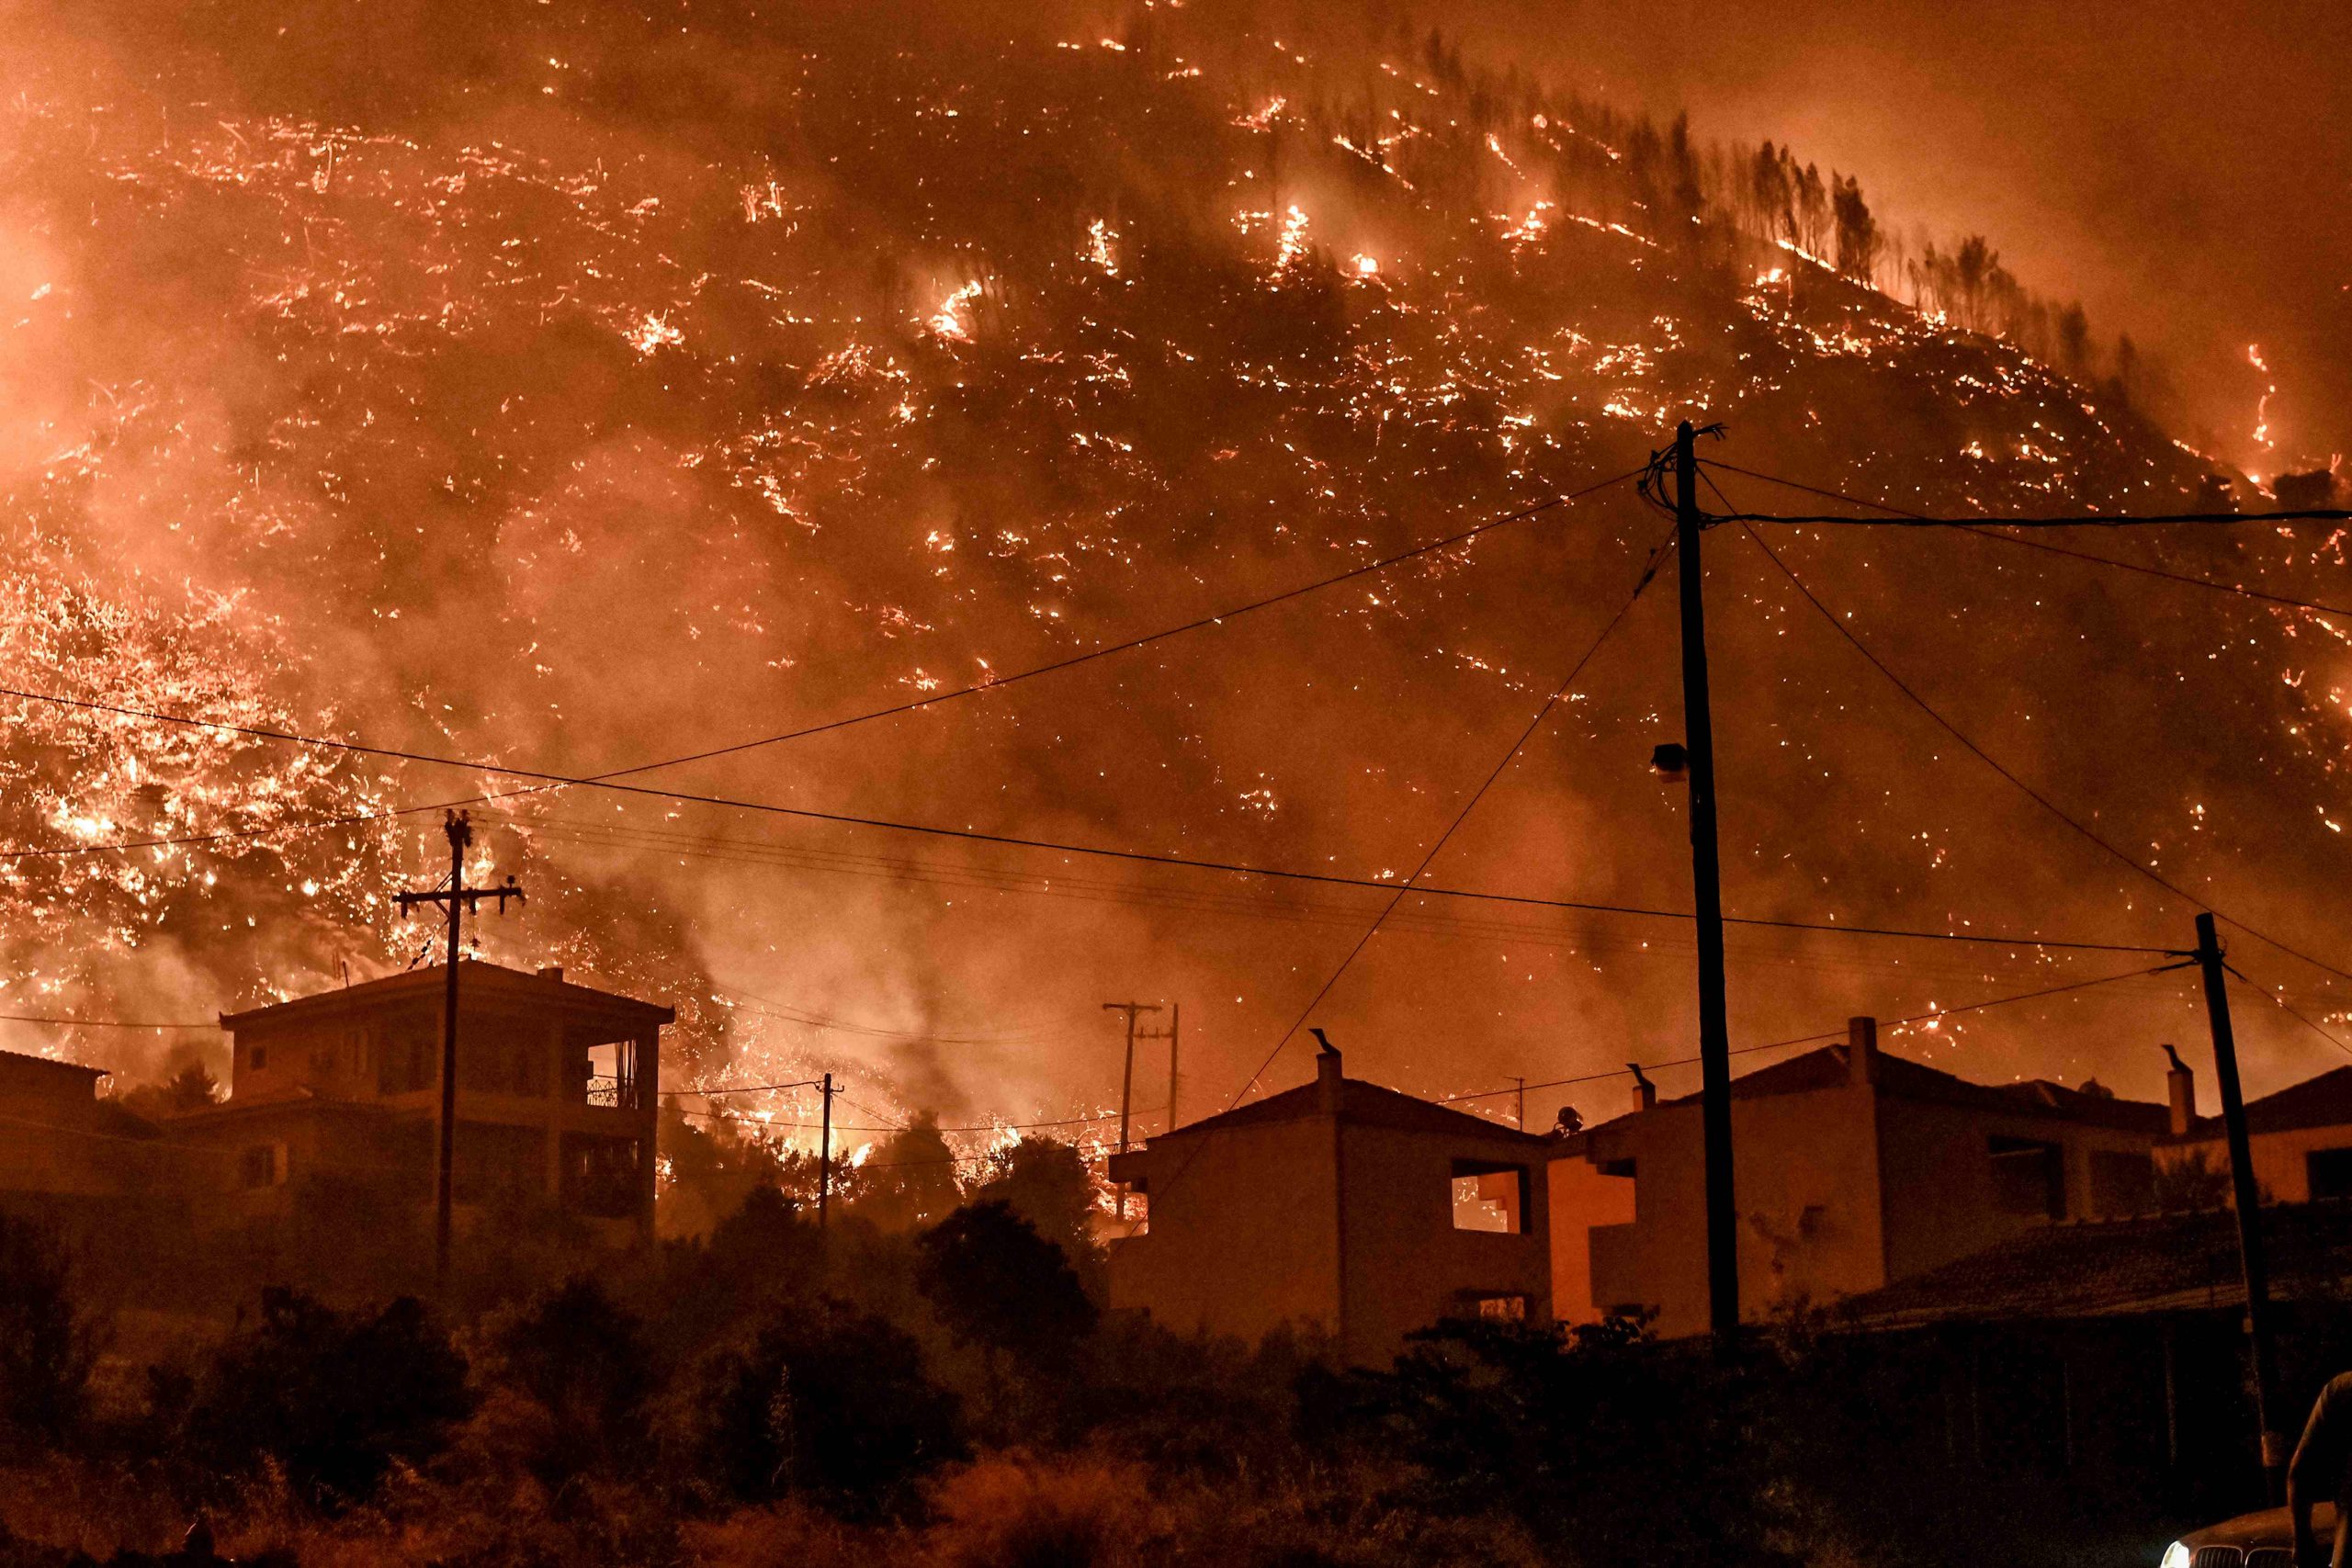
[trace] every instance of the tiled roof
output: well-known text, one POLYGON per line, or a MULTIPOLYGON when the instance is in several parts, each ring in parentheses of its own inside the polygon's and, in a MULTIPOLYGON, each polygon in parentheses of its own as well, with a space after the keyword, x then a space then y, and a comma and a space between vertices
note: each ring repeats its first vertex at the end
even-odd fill
MULTIPOLYGON (((1852 1299, 1845 1305, 1863 1327, 1894 1328, 1943 1321, 2098 1317, 2154 1312, 2241 1307, 2245 1297, 2233 1211, 2222 1209, 2114 1221, 2041 1225, 1969 1258, 1852 1299)), ((2343 1300, 2352 1292, 2352 1201, 2266 1206, 2258 1213, 2272 1296, 2279 1300, 2343 1300)))
MULTIPOLYGON (((1530 1147, 1551 1150, 1554 1139, 1528 1134, 1362 1080, 1343 1078, 1340 1117, 1347 1124, 1478 1137, 1488 1140, 1521 1141, 1530 1147)), ((1155 1144, 1200 1133, 1311 1119, 1321 1115, 1319 1084, 1309 1083, 1158 1135, 1150 1141, 1155 1144)))
MULTIPOLYGON (((2165 1106, 2091 1094, 2047 1080, 2034 1079, 2001 1085, 1983 1085, 1883 1051, 1878 1054, 1876 1084, 1882 1095, 2003 1112, 2053 1116, 2075 1122, 2154 1133, 2161 1133, 2169 1122, 2165 1106)), ((1810 1052, 1733 1079, 1734 1100, 1809 1092, 1844 1086, 1849 1080, 1849 1047, 1837 1044, 1810 1052)), ((1696 1105, 1701 1098, 1695 1094, 1660 1102, 1668 1105, 1696 1105)))
POLYGON ((6 1058, 9 1067, 29 1066, 35 1070, 48 1069, 62 1073, 84 1075, 91 1078, 110 1076, 110 1070, 26 1053, 0 1050, 0 1058, 6 1058))
MULTIPOLYGON (((2352 1124, 2352 1065, 2329 1071, 2245 1104, 2248 1130, 2254 1134, 2273 1133, 2324 1126, 2352 1124)), ((2221 1139, 2225 1134, 2219 1115, 2196 1119, 2188 1134, 2174 1141, 2187 1143, 2221 1139)))

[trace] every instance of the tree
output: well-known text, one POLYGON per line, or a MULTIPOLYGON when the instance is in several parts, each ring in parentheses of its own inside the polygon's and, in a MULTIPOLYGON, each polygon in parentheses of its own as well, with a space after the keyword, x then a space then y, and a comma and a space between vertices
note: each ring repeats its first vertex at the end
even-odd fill
POLYGON ((917 1286, 959 1343, 978 1345, 992 1356, 1005 1352, 1032 1369, 1091 1333, 1097 1316, 1063 1250, 1003 1201, 988 1201, 960 1209, 918 1239, 917 1286))
POLYGON ((97 1357, 101 1337, 99 1322, 77 1304, 72 1253, 54 1231, 38 1222, 0 1214, 0 1426, 53 1442, 67 1435, 85 1415, 88 1382, 97 1357))
POLYGON ((1060 1247, 1074 1260, 1092 1249, 1091 1224, 1095 1203, 1094 1183, 1083 1158, 1072 1145, 1046 1137, 1023 1136, 1012 1145, 991 1152, 969 1199, 974 1202, 1001 1201, 1048 1240, 1060 1247))
POLYGON ((340 1313, 299 1292, 277 1286, 263 1291, 258 1321, 223 1344, 206 1371, 183 1432, 184 1452, 203 1474, 217 1476, 277 1464, 298 1493, 318 1506, 338 1508, 368 1500, 395 1464, 421 1462, 445 1447, 451 1427, 471 1412, 467 1360, 417 1300, 404 1296, 378 1310, 340 1313))
POLYGON ((842 1183, 850 1207, 885 1230, 913 1231, 935 1223, 956 1207, 963 1196, 956 1177, 956 1159, 938 1129, 935 1112, 921 1112, 912 1123, 882 1143, 871 1158, 844 1173, 842 1183))
POLYGON ((1849 175, 1841 180, 1833 173, 1831 189, 1836 234, 1836 266, 1841 275, 1868 285, 1875 279, 1881 246, 1879 229, 1865 201, 1856 178, 1849 175))
POLYGON ((886 1517, 911 1504, 918 1481, 967 1453, 956 1398, 927 1377, 921 1347, 891 1323, 828 1301, 811 1309, 788 1309, 772 1319, 746 1341, 707 1363, 689 1419, 698 1467, 720 1491, 738 1501, 761 1503, 796 1495, 854 1519, 886 1517))

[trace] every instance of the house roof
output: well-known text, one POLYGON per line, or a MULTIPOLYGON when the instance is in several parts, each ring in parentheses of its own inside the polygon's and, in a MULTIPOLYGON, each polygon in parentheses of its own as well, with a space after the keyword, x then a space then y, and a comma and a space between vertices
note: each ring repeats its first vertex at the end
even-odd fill
POLYGON ((30 1054, 0 1049, 0 1071, 40 1072, 45 1069, 60 1075, 80 1075, 91 1080, 110 1075, 110 1070, 30 1054))
MULTIPOLYGON (((2352 1066, 2338 1067, 2245 1104, 2246 1122, 2250 1134, 2274 1133, 2335 1125, 2352 1125, 2352 1066)), ((2224 1136, 2223 1120, 2217 1115, 2195 1119, 2187 1133, 2165 1141, 2184 1144, 2218 1140, 2224 1136)))
MULTIPOLYGON (((661 1025, 675 1021, 673 1009, 567 981, 553 974, 536 974, 476 960, 460 960, 460 992, 558 1007, 584 1015, 598 1015, 622 1022, 661 1025)), ((321 1020, 337 1013, 440 998, 447 982, 445 972, 436 966, 318 992, 302 998, 220 1016, 221 1026, 232 1031, 256 1023, 321 1020)))
MULTIPOLYGON (((2129 1130, 2160 1133, 2168 1125, 2167 1107, 2086 1092, 2048 1080, 2033 1079, 1996 1085, 1979 1084, 1881 1050, 1877 1055, 1876 1086, 1883 1096, 2014 1114, 2040 1115, 2129 1130)), ((1736 1100, 1809 1092, 1845 1086, 1849 1080, 1849 1047, 1836 1044, 1796 1056, 1733 1079, 1732 1095, 1736 1100)), ((1660 1102, 1666 1105, 1696 1105, 1702 1097, 1693 1094, 1660 1102)))
MULTIPOLYGON (((1362 1080, 1342 1078, 1339 1120, 1347 1124, 1521 1143, 1532 1149, 1550 1150, 1555 1140, 1514 1130, 1485 1119, 1362 1080)), ((1311 1082, 1158 1135, 1149 1141, 1155 1144, 1200 1133, 1313 1119, 1321 1116, 1320 1084, 1311 1082)))
MULTIPOLYGON (((1966 1258, 1849 1300, 1845 1307, 1861 1327, 1901 1328, 1938 1322, 2098 1317, 2171 1311, 2241 1308, 2245 1297, 2233 1210, 2217 1209, 2132 1219, 2041 1225, 1966 1258)), ((2265 1206, 2259 1220, 2272 1297, 2280 1300, 2344 1300, 2352 1272, 2352 1201, 2265 1206)))

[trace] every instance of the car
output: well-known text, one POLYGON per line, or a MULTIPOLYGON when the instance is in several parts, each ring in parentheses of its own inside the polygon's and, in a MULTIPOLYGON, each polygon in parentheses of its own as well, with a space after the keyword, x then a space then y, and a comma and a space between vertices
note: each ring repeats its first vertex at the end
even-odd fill
MULTIPOLYGON (((2186 1534, 2167 1547, 2159 1568, 2295 1568, 2292 1529, 2288 1509, 2279 1507, 2245 1515, 2186 1534)), ((2313 1533, 2324 1546, 2332 1541, 2335 1511, 2333 1504, 2322 1503, 2313 1506, 2313 1533)))

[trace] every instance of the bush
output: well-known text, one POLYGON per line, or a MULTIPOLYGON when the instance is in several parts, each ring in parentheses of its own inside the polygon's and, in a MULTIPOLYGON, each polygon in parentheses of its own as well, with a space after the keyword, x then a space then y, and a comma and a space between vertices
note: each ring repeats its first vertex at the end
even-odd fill
POLYGON ((1134 1546, 1148 1532, 1153 1508, 1144 1476, 1132 1469, 1089 1462, 1047 1466, 1018 1459, 986 1459, 948 1477, 934 1492, 933 1552, 942 1568, 1091 1568, 1132 1559, 1134 1546))
POLYGON ((442 1450, 452 1427, 470 1410, 466 1360, 415 1299, 403 1296, 379 1310, 340 1314, 297 1292, 275 1287, 263 1292, 259 1321, 225 1342, 206 1370, 182 1434, 184 1456, 208 1473, 248 1472, 274 1463, 299 1497, 330 1510, 368 1499, 395 1464, 415 1464, 442 1450))
POLYGON ((77 1303, 73 1257, 55 1231, 36 1222, 0 1214, 0 1427, 54 1443, 78 1425, 86 1412, 88 1385, 101 1337, 97 1322, 77 1303))
POLYGON ((1032 1369, 1055 1356, 1067 1358, 1076 1343, 1093 1331, 1097 1314, 1063 1250, 1003 1201, 990 1201, 958 1209, 918 1240, 917 1285, 957 1341, 1007 1353, 1032 1369))
POLYGON ((797 1497, 850 1518, 873 1518, 902 1512, 913 1500, 913 1486, 939 1466, 965 1456, 958 1401, 927 1376, 917 1342, 884 1320, 829 1301, 808 1309, 787 1309, 739 1347, 711 1359, 686 1418, 688 1445, 707 1482, 738 1501, 760 1503, 797 1497))
POLYGON ((644 1404, 655 1383, 651 1358, 639 1320, 618 1306, 594 1280, 575 1278, 495 1326, 490 1336, 506 1380, 539 1404, 552 1419, 544 1441, 535 1446, 531 1465, 542 1480, 553 1485, 592 1468, 634 1444, 643 1434, 644 1404))

